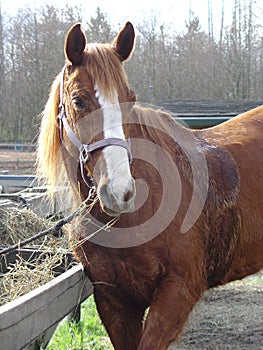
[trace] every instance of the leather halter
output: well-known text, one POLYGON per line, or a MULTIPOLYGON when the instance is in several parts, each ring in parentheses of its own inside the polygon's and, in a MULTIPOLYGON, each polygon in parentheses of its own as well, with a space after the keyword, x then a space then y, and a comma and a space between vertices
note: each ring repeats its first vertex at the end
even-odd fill
POLYGON ((86 144, 82 143, 74 133, 67 120, 63 99, 64 83, 64 76, 66 65, 62 69, 61 75, 60 88, 60 92, 59 113, 57 117, 59 121, 60 137, 62 144, 64 139, 63 134, 63 128, 64 128, 68 137, 73 144, 78 148, 79 152, 79 161, 80 165, 81 175, 84 181, 89 188, 93 188, 93 178, 84 175, 84 165, 89 159, 89 154, 99 149, 109 146, 119 146, 124 148, 127 150, 128 156, 130 163, 132 163, 132 156, 130 148, 130 142, 119 138, 108 138, 100 140, 90 144, 86 144))

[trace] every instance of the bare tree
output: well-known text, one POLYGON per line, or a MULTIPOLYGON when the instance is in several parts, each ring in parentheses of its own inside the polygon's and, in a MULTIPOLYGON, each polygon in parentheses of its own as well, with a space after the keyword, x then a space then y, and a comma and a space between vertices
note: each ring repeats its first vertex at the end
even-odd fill
POLYGON ((155 15, 152 15, 149 21, 144 20, 142 24, 138 26, 139 31, 142 39, 143 47, 143 51, 140 53, 143 55, 144 65, 144 71, 145 71, 144 75, 145 81, 144 83, 145 91, 144 95, 146 96, 148 101, 152 103, 156 102, 157 96, 157 91, 156 93, 157 85, 156 77, 157 63, 156 57, 157 47, 158 34, 157 27, 157 19, 155 15))
POLYGON ((220 31, 219 46, 221 50, 222 46, 223 36, 224 28, 224 15, 225 17, 224 13, 225 9, 224 4, 224 0, 222 0, 221 5, 221 22, 220 31))
POLYGON ((5 57, 4 50, 3 21, 1 7, 1 0, 0 3, 0 118, 1 122, 0 125, 1 131, 0 129, 0 134, 2 134, 4 126, 4 102, 6 85, 5 82, 5 57))
MULTIPOLYGON (((224 28, 224 0, 221 4, 221 24, 219 38, 215 36, 213 30, 212 1, 208 0, 208 32, 202 30, 199 19, 193 12, 190 5, 189 17, 184 31, 179 34, 172 27, 158 21, 157 16, 153 14, 136 27, 137 31, 136 49, 130 61, 125 64, 131 85, 135 88, 139 101, 155 103, 160 100, 212 98, 225 99, 263 99, 263 50, 262 27, 256 27, 254 13, 256 5, 255 0, 235 0, 232 16, 232 22, 229 28, 224 28)), ((80 8, 67 6, 63 10, 47 5, 34 11, 29 8, 20 11, 12 19, 1 13, 1 0, 0 1, 0 136, 2 140, 10 139, 32 140, 37 132, 39 119, 37 117, 43 108, 47 99, 49 88, 55 76, 64 64, 64 56, 63 51, 65 35, 72 24, 83 20, 80 8)), ((98 8, 96 14, 83 24, 87 29, 87 34, 89 42, 109 42, 114 38, 115 34, 105 14, 98 8)))
POLYGON ((112 33, 111 27, 107 19, 105 14, 101 12, 100 8, 98 7, 96 11, 96 17, 91 17, 91 18, 88 24, 88 30, 87 32, 88 36, 88 40, 91 42, 104 42, 106 43, 111 41, 113 36, 113 31, 112 33))
POLYGON ((213 42, 214 40, 214 31, 213 20, 213 16, 211 0, 208 0, 208 26, 209 36, 210 42, 213 42))

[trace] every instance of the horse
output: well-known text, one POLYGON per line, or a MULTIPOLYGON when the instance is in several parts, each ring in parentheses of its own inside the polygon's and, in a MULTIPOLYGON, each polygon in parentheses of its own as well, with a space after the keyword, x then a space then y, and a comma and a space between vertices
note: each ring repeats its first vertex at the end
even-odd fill
POLYGON ((93 284, 96 307, 115 349, 120 350, 165 350, 174 341, 178 340, 192 309, 208 289, 236 280, 257 272, 263 267, 263 186, 260 177, 263 172, 263 106, 256 108, 214 127, 198 130, 191 130, 164 111, 142 106, 136 102, 136 96, 129 83, 123 64, 130 58, 134 48, 135 32, 132 24, 128 22, 110 44, 88 44, 80 23, 76 23, 67 33, 65 41, 65 65, 52 84, 48 100, 42 115, 38 146, 38 174, 45 177, 51 193, 59 178, 67 179, 73 191, 73 198, 66 199, 74 206, 84 201, 91 201, 84 214, 71 224, 70 240, 77 259, 83 264, 86 274, 93 284))

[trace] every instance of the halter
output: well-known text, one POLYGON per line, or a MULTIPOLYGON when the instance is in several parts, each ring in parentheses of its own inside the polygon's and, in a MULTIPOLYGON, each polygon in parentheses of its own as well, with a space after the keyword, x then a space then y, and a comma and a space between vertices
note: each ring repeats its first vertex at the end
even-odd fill
POLYGON ((109 146, 119 146, 124 148, 127 150, 130 163, 132 163, 132 156, 130 148, 130 140, 127 141, 119 138, 108 138, 97 141, 91 144, 83 144, 74 133, 69 124, 67 120, 63 99, 64 83, 64 76, 66 65, 65 65, 62 70, 60 85, 60 92, 59 113, 57 117, 59 121, 60 137, 62 144, 64 139, 63 134, 63 128, 64 128, 68 137, 73 144, 78 148, 79 152, 79 160, 82 179, 89 188, 94 188, 93 183, 93 178, 84 175, 84 165, 89 159, 89 155, 96 150, 109 146))

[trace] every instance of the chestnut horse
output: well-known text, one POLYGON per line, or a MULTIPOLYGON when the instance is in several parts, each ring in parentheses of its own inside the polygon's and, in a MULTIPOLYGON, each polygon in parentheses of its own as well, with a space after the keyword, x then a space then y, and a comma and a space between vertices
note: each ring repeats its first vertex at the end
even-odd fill
POLYGON ((76 203, 84 201, 95 188, 96 194, 91 211, 73 222, 70 237, 73 248, 94 286, 94 296, 98 312, 115 349, 124 350, 166 349, 180 334, 192 309, 204 292, 210 288, 253 274, 263 268, 263 130, 263 107, 259 107, 212 128, 192 131, 164 112, 138 106, 135 102, 135 95, 128 83, 122 63, 129 58, 134 46, 134 27, 128 22, 111 44, 88 44, 79 24, 74 25, 67 34, 65 45, 66 64, 54 82, 43 114, 39 139, 38 156, 39 173, 45 176, 51 188, 55 185, 64 166, 76 203))

